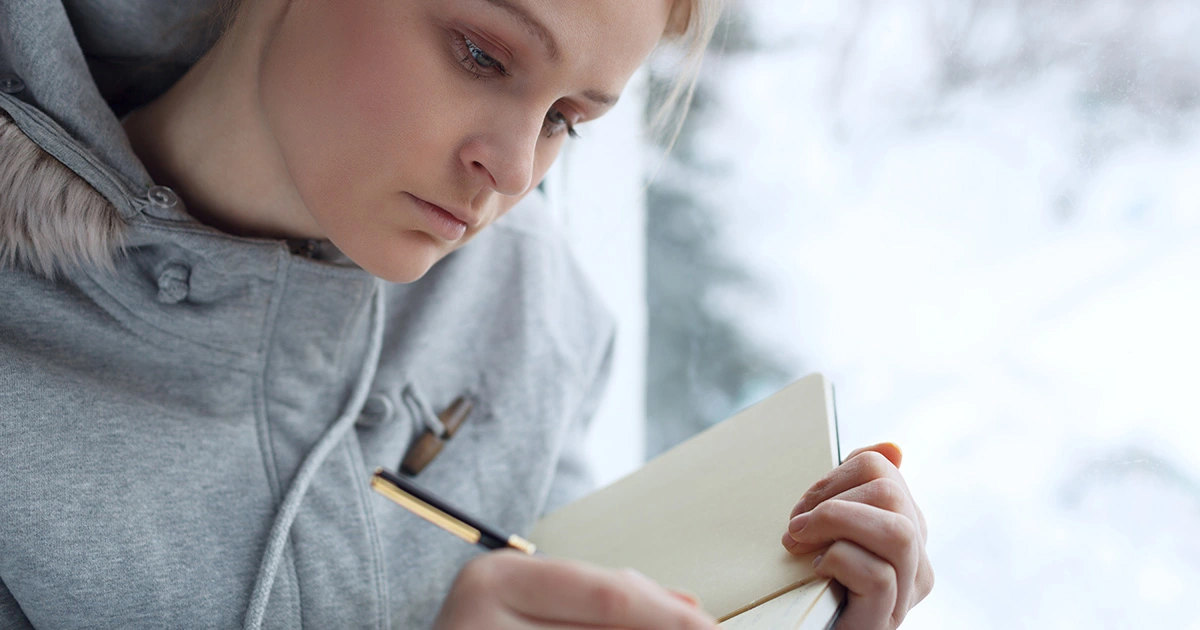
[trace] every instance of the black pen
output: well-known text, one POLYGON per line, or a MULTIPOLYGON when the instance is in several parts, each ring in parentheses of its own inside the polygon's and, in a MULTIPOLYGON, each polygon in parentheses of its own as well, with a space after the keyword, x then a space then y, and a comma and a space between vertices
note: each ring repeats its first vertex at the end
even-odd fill
POLYGON ((375 471, 371 480, 372 488, 415 514, 472 544, 478 544, 490 550, 506 548, 516 549, 532 556, 537 551, 534 544, 516 535, 506 535, 467 516, 411 481, 379 466, 375 471))

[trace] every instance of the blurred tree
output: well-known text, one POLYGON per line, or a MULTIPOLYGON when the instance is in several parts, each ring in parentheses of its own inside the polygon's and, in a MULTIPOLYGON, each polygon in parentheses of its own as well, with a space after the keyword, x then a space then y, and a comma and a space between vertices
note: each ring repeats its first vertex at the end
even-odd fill
MULTIPOLYGON (((720 235, 720 211, 705 199, 704 190, 727 171, 697 146, 698 131, 719 105, 715 85, 721 57, 755 50, 744 6, 733 2, 723 18, 698 81, 691 109, 669 154, 656 163, 647 194, 647 298, 649 314, 647 373, 647 457, 652 457, 717 422, 784 384, 793 373, 779 358, 750 342, 736 320, 712 307, 712 294, 734 288, 757 288, 754 279, 723 250, 720 235)), ((674 76, 670 71, 652 69, 647 110, 648 123, 666 95, 674 76)), ((671 137, 656 141, 659 151, 667 151, 671 137)))

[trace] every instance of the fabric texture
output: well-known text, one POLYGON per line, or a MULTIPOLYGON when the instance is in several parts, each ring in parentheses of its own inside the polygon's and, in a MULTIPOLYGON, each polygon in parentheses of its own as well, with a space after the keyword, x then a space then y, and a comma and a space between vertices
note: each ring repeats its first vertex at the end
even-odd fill
MULTIPOLYGON (((328 243, 306 244, 230 236, 191 220, 182 202, 164 205, 120 129, 118 117, 167 88, 212 41, 196 19, 210 2, 82 1, 0 2, 0 76, 19 76, 24 89, 0 92, 0 108, 37 148, 80 179, 105 201, 121 247, 109 270, 94 264, 64 265, 52 276, 14 256, 0 273, 0 628, 223 628, 255 624, 247 615, 258 584, 262 628, 428 628, 459 567, 480 552, 369 491, 369 474, 377 466, 396 468, 410 444, 436 419, 424 417, 466 394, 476 407, 467 421, 417 481, 465 511, 515 533, 526 533, 539 516, 591 488, 581 440, 604 385, 612 351, 613 323, 580 271, 536 193, 414 284, 387 284, 359 269, 328 243)), ((87 221, 45 195, 37 196, 58 219, 87 221)), ((0 215, 34 211, 7 203, 0 215)))

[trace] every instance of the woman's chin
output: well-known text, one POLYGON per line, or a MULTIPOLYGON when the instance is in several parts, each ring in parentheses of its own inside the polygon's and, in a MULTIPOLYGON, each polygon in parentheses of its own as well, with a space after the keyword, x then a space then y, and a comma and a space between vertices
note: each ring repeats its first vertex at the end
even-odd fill
POLYGON ((403 268, 390 268, 377 270, 367 269, 366 270, 381 279, 390 283, 405 284, 414 282, 422 278, 433 265, 426 265, 424 266, 415 266, 403 268))
POLYGON ((373 275, 391 283, 409 283, 417 281, 427 273, 429 269, 451 250, 446 244, 422 232, 405 232, 398 237, 392 237, 383 242, 363 243, 356 247, 342 248, 343 252, 362 268, 373 275))

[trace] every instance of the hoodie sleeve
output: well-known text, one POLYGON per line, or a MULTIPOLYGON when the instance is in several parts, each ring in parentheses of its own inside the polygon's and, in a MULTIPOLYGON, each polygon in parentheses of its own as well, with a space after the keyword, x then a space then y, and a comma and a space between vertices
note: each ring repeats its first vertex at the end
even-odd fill
POLYGON ((32 630, 33 626, 23 612, 13 596, 2 581, 0 581, 0 627, 9 630, 32 630))
POLYGON ((592 491, 595 485, 592 468, 586 452, 585 441, 588 427, 602 399, 611 371, 615 333, 610 330, 580 406, 579 411, 570 421, 564 445, 558 460, 543 514, 544 515, 592 491))

